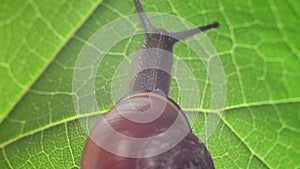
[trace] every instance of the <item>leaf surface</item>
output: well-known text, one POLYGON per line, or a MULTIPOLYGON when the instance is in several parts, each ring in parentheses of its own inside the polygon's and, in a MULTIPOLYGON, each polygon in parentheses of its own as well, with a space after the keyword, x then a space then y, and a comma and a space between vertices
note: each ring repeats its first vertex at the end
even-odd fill
MULTIPOLYGON (((281 1, 210 1, 168 0, 164 1, 156 0, 149 2, 141 0, 146 12, 163 12, 181 17, 197 25, 204 25, 217 20, 222 24, 219 29, 205 33, 215 47, 223 64, 226 77, 227 99, 221 121, 212 136, 205 143, 213 157, 216 168, 300 168, 300 142, 300 63, 299 40, 300 4, 297 0, 281 1)), ((104 25, 117 18, 135 13, 132 1, 107 0, 99 5, 101 1, 39 1, 4 1, 0 6, 0 35, 1 39, 0 76, 2 80, 0 87, 1 100, 0 105, 0 168, 78 168, 81 154, 87 135, 78 121, 78 118, 89 118, 98 113, 91 112, 78 117, 75 111, 72 99, 72 82, 74 67, 81 48, 91 35, 104 25)), ((111 78, 118 64, 129 54, 136 50, 141 43, 142 38, 130 38, 114 47, 100 65, 101 71, 97 72, 96 85, 96 96, 102 114, 115 104, 110 98, 111 88, 111 78)), ((209 78, 201 61, 183 44, 177 44, 174 53, 188 65, 195 75, 201 94, 201 104, 197 110, 186 110, 187 114, 197 113, 199 117, 193 127, 194 132, 199 136, 208 112, 213 113, 210 109, 211 94, 209 78)), ((180 100, 178 87, 173 82, 170 96, 176 101, 180 100)))

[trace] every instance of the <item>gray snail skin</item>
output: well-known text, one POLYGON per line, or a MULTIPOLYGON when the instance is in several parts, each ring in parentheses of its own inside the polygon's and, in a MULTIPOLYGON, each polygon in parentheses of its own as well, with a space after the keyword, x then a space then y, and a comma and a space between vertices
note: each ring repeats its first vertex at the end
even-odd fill
MULTIPOLYGON (((80 168, 83 169, 214 169, 213 161, 210 154, 204 145, 192 132, 188 121, 184 113, 178 105, 171 99, 167 97, 170 84, 170 74, 173 62, 172 50, 175 43, 195 34, 218 27, 220 23, 216 22, 211 24, 194 29, 178 32, 168 32, 164 30, 155 28, 149 21, 142 8, 139 0, 134 0, 135 6, 140 18, 141 24, 144 30, 144 41, 136 55, 131 66, 132 72, 137 72, 129 83, 129 94, 121 99, 113 108, 103 115, 93 128, 91 133, 95 135, 99 134, 96 140, 88 137, 82 154, 80 168), (104 124, 103 119, 105 119, 106 123, 119 133, 134 138, 149 138, 163 133, 170 128, 175 121, 179 118, 178 126, 188 131, 185 137, 177 144, 170 149, 158 155, 140 158, 131 158, 122 156, 116 154, 127 154, 123 152, 134 153, 144 155, 148 153, 154 152, 162 148, 162 146, 168 144, 168 140, 163 140, 163 142, 147 142, 140 144, 134 144, 124 140, 117 140, 112 133, 104 129, 98 132, 100 126, 104 124), (131 115, 134 116, 137 111, 143 115, 152 111, 159 114, 157 118, 150 122, 146 123, 141 123, 130 120, 126 117, 131 115), (114 146, 114 153, 109 152, 94 142, 106 142, 114 146), (150 63, 153 65, 163 63, 164 69, 150 68, 140 71, 138 68, 150 63), (124 117, 120 110, 125 110, 127 116, 124 117), (162 105, 163 102, 163 109, 155 105, 162 105)), ((171 135, 168 139, 172 139, 171 135)))

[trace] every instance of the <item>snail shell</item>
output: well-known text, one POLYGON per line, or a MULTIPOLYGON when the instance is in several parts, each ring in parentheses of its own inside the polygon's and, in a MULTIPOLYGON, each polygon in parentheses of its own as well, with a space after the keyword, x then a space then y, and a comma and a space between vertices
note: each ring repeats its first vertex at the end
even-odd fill
POLYGON ((141 92, 129 96, 123 99, 119 102, 98 121, 86 142, 81 161, 81 169, 159 169, 163 168, 170 169, 186 169, 214 168, 212 159, 209 153, 205 147, 196 136, 191 133, 189 124, 183 112, 175 102, 158 94, 145 92, 141 92), (153 156, 152 153, 164 149, 173 139, 174 133, 159 140, 147 139, 139 145, 131 142, 126 139, 123 140, 115 137, 113 133, 103 128, 104 121, 116 131, 123 135, 134 138, 150 138, 160 134, 163 135, 179 118, 178 129, 175 131, 179 134, 183 131, 188 131, 178 144, 174 145, 171 149, 153 156), (110 144, 114 153, 98 145, 100 144, 110 144), (134 158, 121 156, 120 154, 130 154, 144 158, 134 158), (152 114, 148 118, 147 115, 152 114), (136 122, 143 120, 142 122, 136 122))

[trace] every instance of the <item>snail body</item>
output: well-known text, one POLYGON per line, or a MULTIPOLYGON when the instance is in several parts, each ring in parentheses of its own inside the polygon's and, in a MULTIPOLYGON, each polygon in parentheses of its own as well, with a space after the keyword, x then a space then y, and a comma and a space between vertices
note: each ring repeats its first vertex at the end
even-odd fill
POLYGON ((204 145, 192 132, 188 121, 184 113, 178 105, 171 99, 167 97, 170 84, 170 74, 173 62, 172 48, 175 43, 199 32, 218 27, 218 22, 209 25, 190 30, 172 33, 153 27, 144 13, 139 0, 133 0, 139 15, 145 34, 145 39, 133 61, 131 70, 134 75, 131 79, 129 87, 128 95, 121 99, 113 108, 103 115, 93 128, 87 140, 83 151, 80 165, 82 169, 203 169, 213 169, 214 165, 210 154, 204 145), (147 68, 147 64, 151 64, 150 68, 147 68))

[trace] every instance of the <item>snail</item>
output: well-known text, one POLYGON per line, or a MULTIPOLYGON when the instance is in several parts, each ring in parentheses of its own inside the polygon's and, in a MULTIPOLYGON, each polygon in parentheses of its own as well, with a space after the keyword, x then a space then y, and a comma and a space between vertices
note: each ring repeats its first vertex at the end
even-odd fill
POLYGON ((172 50, 175 43, 195 34, 218 27, 220 23, 216 22, 211 24, 197 28, 180 32, 169 32, 156 28, 150 23, 141 6, 139 0, 133 0, 144 31, 144 41, 136 55, 132 63, 131 71, 134 75, 130 81, 128 94, 125 96, 95 124, 87 140, 82 154, 80 166, 83 169, 205 169, 214 169, 214 164, 209 152, 202 142, 193 134, 189 123, 184 113, 176 102, 167 96, 170 84, 170 74, 173 62, 172 50), (99 146, 105 144, 107 147, 99 146), (180 135, 182 138, 178 139, 180 135))

